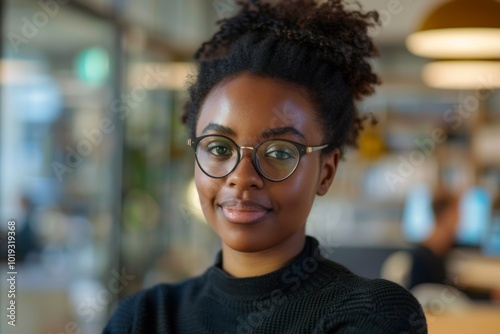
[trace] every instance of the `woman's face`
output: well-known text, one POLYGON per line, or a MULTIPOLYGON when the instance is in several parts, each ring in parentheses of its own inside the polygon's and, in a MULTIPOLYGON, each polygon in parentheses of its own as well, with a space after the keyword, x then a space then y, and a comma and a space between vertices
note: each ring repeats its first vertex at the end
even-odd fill
MULTIPOLYGON (((217 179, 209 177, 196 166, 195 171, 195 181, 204 215, 209 223, 225 245, 235 250, 243 252, 253 252, 266 250, 285 242, 295 242, 305 235, 305 224, 316 194, 322 195, 327 192, 334 177, 338 161, 338 150, 320 158, 320 151, 304 155, 294 173, 288 178, 280 182, 270 181, 260 176, 252 162, 251 150, 244 149, 242 159, 234 171, 225 177, 217 179)), ((234 78, 215 87, 207 97, 200 111, 196 129, 196 135, 215 134, 227 136, 240 146, 252 147, 266 139, 287 139, 309 146, 316 146, 324 144, 322 131, 317 123, 315 110, 309 98, 297 88, 272 79, 259 77, 243 72, 234 78)))

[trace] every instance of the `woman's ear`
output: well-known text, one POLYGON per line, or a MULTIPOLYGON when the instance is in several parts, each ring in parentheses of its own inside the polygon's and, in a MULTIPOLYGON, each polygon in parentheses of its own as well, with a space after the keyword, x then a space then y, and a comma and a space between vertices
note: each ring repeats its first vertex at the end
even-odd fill
POLYGON ((325 195, 328 191, 335 177, 336 171, 339 163, 340 151, 337 149, 323 155, 321 159, 321 168, 320 177, 316 194, 320 196, 325 195))

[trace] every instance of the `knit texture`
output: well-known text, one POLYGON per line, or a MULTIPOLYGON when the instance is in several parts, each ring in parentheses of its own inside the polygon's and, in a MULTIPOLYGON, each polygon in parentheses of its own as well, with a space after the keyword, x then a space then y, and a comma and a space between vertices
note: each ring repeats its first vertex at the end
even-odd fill
POLYGON ((216 263, 200 276, 175 284, 160 284, 137 293, 123 300, 103 331, 104 334, 127 333, 190 333, 242 334, 247 333, 313 333, 420 334, 427 333, 426 321, 420 304, 408 291, 396 284, 382 279, 371 280, 357 276, 344 267, 323 257, 319 250, 319 243, 315 238, 307 236, 304 248, 295 259, 280 269, 265 275, 247 278, 234 278, 222 270, 222 251, 217 254, 216 263))

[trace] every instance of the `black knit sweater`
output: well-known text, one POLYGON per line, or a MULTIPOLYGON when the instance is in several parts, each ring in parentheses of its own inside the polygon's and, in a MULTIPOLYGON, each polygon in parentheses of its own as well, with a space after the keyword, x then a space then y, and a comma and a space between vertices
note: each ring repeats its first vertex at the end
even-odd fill
POLYGON ((344 267, 320 256, 318 240, 308 236, 303 250, 294 260, 278 270, 265 275, 247 278, 233 278, 222 270, 222 253, 218 253, 216 263, 202 275, 176 284, 160 284, 132 295, 121 303, 104 330, 104 334, 125 333, 214 333, 219 334, 236 333, 339 333, 392 334, 427 333, 426 321, 420 305, 412 295, 399 285, 380 279, 370 280, 355 275, 344 267))

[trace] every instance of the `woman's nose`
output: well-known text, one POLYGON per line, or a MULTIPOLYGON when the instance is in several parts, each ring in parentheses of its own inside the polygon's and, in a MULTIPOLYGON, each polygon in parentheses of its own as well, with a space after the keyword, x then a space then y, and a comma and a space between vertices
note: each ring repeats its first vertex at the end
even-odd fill
POLYGON ((252 157, 252 149, 245 150, 247 149, 242 148, 241 154, 242 154, 241 158, 238 164, 234 170, 228 175, 227 180, 228 184, 232 187, 236 187, 241 189, 254 188, 262 188, 264 184, 264 180, 258 172, 253 162, 252 157))

